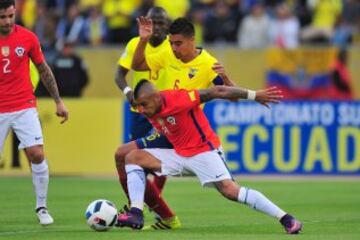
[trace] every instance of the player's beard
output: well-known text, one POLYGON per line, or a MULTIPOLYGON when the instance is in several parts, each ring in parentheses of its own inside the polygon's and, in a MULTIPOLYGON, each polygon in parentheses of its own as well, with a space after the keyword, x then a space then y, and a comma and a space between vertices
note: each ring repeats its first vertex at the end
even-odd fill
POLYGON ((157 46, 161 44, 164 40, 166 37, 166 35, 164 35, 160 33, 161 34, 156 34, 156 35, 154 34, 150 39, 150 41, 153 46, 157 46))
POLYGON ((177 59, 181 59, 181 53, 177 52, 174 52, 174 54, 177 59))
POLYGON ((0 28, 0 31, 1 35, 7 35, 11 33, 13 25, 9 25, 11 24, 5 26, 1 26, 0 28))

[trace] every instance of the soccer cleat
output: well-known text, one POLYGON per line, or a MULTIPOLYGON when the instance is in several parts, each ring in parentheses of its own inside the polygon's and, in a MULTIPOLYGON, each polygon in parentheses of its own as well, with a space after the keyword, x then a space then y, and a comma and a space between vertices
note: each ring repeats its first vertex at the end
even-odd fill
POLYGON ((125 214, 129 212, 130 210, 128 206, 129 205, 124 205, 122 209, 119 210, 119 214, 125 214))
POLYGON ((157 219, 157 222, 155 223, 144 227, 143 230, 173 230, 181 228, 181 223, 178 217, 176 216, 166 219, 157 219))
POLYGON ((144 221, 143 214, 142 210, 132 207, 128 212, 124 213, 120 213, 118 216, 116 226, 119 227, 129 227, 133 229, 142 229, 144 224, 144 221))
POLYGON ((37 209, 36 208, 36 213, 38 218, 41 225, 49 225, 53 223, 54 221, 53 219, 46 208, 45 207, 41 207, 37 209))
MULTIPOLYGON (((120 209, 118 213, 118 217, 123 214, 127 214, 130 210, 127 204, 126 203, 123 207, 123 208, 120 209)), ((117 220, 114 226, 117 227, 123 227, 121 226, 120 226, 118 221, 117 220)))
POLYGON ((287 214, 280 219, 280 223, 284 226, 285 230, 288 234, 298 234, 302 229, 302 223, 294 218, 294 217, 288 214, 287 214))

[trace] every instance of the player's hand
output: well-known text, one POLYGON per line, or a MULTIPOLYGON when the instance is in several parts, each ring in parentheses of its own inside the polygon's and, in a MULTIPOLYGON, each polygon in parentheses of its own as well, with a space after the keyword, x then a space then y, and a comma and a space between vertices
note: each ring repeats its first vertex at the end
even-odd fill
POLYGON ((219 76, 223 78, 227 77, 227 75, 226 75, 224 66, 221 63, 217 62, 212 66, 212 68, 219 76))
POLYGON ((282 98, 283 100, 283 95, 281 90, 274 86, 266 89, 256 91, 256 95, 255 100, 256 101, 265 106, 269 108, 270 108, 269 103, 279 103, 282 98))
POLYGON ((137 20, 137 21, 139 33, 140 39, 147 41, 149 40, 153 32, 153 26, 151 18, 142 16, 141 16, 135 20, 137 20))
POLYGON ((60 123, 62 124, 68 120, 68 116, 69 114, 63 102, 60 99, 60 101, 56 103, 56 114, 57 116, 62 118, 61 122, 60 123))
POLYGON ((225 85, 228 86, 236 86, 236 85, 227 75, 224 67, 221 63, 217 62, 212 66, 212 69, 222 78, 224 86, 225 85))
POLYGON ((134 100, 134 93, 133 91, 129 91, 126 95, 126 97, 129 102, 133 108, 136 108, 136 104, 134 100))

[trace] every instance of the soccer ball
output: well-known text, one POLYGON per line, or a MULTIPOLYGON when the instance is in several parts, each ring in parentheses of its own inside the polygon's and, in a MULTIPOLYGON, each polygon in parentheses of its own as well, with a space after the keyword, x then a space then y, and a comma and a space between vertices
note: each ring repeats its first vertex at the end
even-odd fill
POLYGON ((96 231, 106 231, 113 227, 116 222, 117 218, 117 210, 114 204, 110 201, 102 199, 99 199, 94 201, 90 203, 86 210, 85 216, 87 220, 87 224, 93 229, 96 231))

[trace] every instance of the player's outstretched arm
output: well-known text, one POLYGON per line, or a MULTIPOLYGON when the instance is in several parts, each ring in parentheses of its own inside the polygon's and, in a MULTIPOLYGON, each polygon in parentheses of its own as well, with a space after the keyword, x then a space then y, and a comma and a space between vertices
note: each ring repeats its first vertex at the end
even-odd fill
POLYGON ((44 63, 37 64, 36 66, 38 70, 40 77, 41 80, 44 85, 54 100, 56 104, 56 115, 63 118, 61 122, 61 124, 67 121, 68 119, 68 112, 59 94, 58 88, 53 74, 50 68, 46 62, 42 62, 44 63))
POLYGON ((219 99, 234 100, 245 99, 254 100, 258 102, 267 107, 269 107, 268 103, 279 103, 283 96, 281 91, 276 87, 272 87, 260 90, 254 91, 245 89, 238 87, 219 86, 215 86, 209 89, 199 90, 200 96, 200 102, 202 103, 210 101, 214 99, 219 99))
POLYGON ((150 69, 145 60, 145 53, 144 55, 146 45, 150 38, 152 34, 153 29, 152 20, 148 17, 144 17, 142 16, 136 19, 137 21, 139 33, 140 40, 135 51, 133 58, 132 65, 132 69, 136 70, 137 71, 145 71, 150 70, 150 69))

